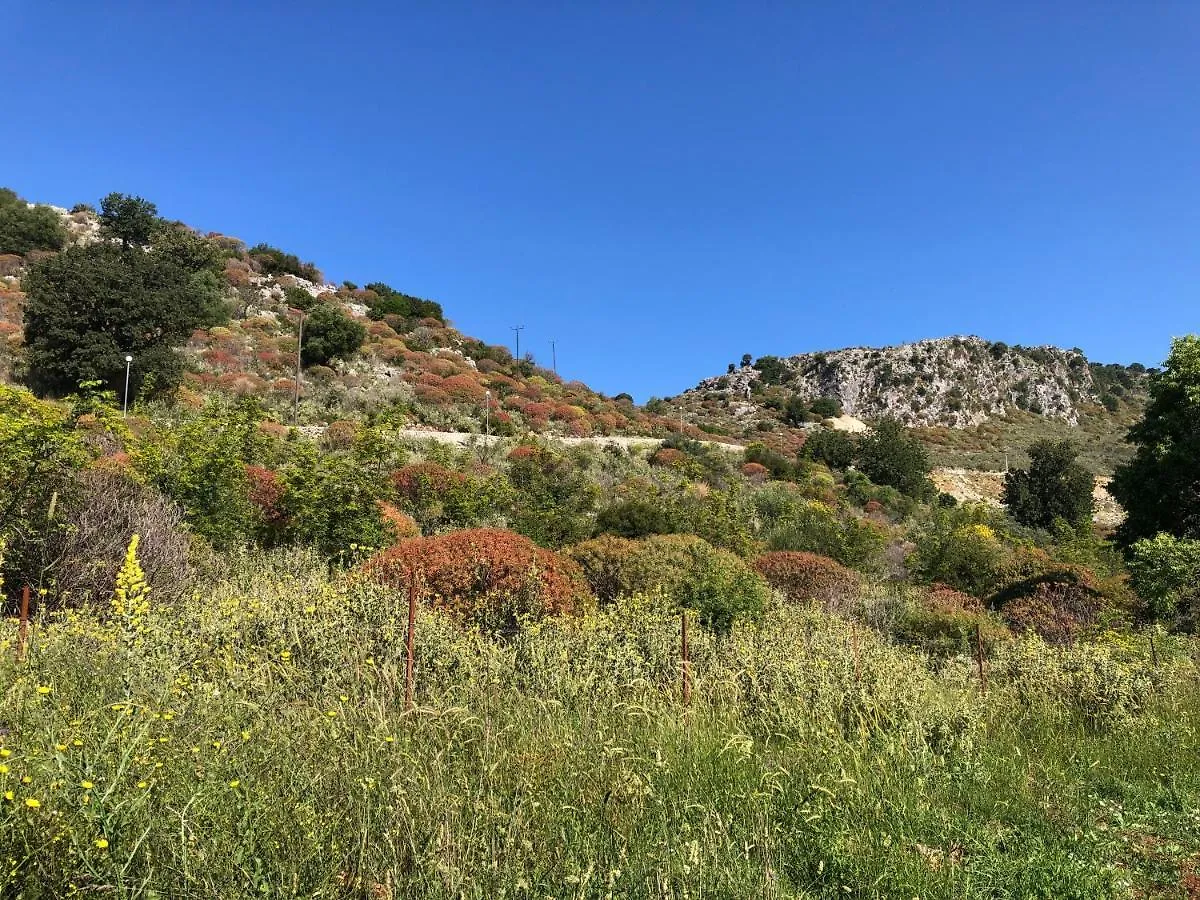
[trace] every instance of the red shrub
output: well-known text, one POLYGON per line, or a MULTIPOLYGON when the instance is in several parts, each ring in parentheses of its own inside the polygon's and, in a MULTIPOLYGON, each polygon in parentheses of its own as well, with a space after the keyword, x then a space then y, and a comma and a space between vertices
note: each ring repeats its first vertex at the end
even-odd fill
POLYGON ((508 460, 513 461, 530 458, 538 455, 539 451, 537 447, 530 445, 524 444, 514 447, 507 456, 508 460))
POLYGON ((999 607, 1001 618, 1016 632, 1034 631, 1050 643, 1070 643, 1098 624, 1108 605, 1102 594, 1072 573, 1063 572, 1039 576, 1008 587, 991 601, 999 607))
POLYGON ((769 469, 761 464, 756 462, 748 462, 742 466, 742 471, 743 475, 751 479, 759 481, 765 480, 769 475, 769 469))
POLYGON ((931 609, 949 613, 963 611, 975 613, 983 611, 983 604, 978 598, 962 592, 943 584, 933 584, 928 589, 924 598, 926 606, 931 609))
POLYGON ((585 582, 578 566, 568 558, 541 548, 522 536, 500 529, 472 529, 431 537, 404 540, 373 558, 364 567, 368 575, 381 583, 405 592, 415 576, 423 600, 430 605, 448 610, 464 620, 495 627, 511 627, 524 619, 579 612, 588 599, 585 582))
POLYGON ((660 448, 654 453, 650 459, 650 465, 666 467, 677 467, 683 463, 686 458, 686 454, 677 449, 671 448, 660 448))
POLYGON ((441 387, 456 401, 466 403, 481 403, 485 398, 485 388, 468 375, 459 374, 446 378, 441 387))
POLYGON ((818 601, 828 610, 835 610, 847 600, 857 594, 860 584, 859 575, 833 559, 813 553, 798 551, 778 551, 761 555, 754 563, 755 569, 790 602, 818 601))
POLYGON ((285 516, 281 504, 284 491, 284 487, 276 473, 260 466, 246 465, 245 472, 249 486, 249 500, 256 508, 263 521, 271 525, 279 524, 285 516))

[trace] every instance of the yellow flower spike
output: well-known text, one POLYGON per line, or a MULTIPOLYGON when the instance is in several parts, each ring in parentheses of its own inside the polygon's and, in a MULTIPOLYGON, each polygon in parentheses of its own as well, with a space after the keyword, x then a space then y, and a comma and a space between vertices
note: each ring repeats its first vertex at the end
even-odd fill
POLYGON ((100 838, 95 841, 95 846, 99 849, 103 850, 109 848, 109 843, 107 839, 100 838))
POLYGON ((337 711, 335 710, 329 710, 326 714, 328 717, 333 718, 337 716, 337 711))
POLYGON ((32 782, 32 778, 29 776, 25 776, 21 778, 21 783, 28 784, 32 782))
POLYGON ((55 750, 60 752, 64 752, 68 749, 66 744, 55 744, 55 750))
POLYGON ((52 691, 52 687, 47 685, 39 685, 36 689, 37 693, 44 696, 50 694, 52 691))
POLYGON ((28 808, 35 809, 40 808, 41 802, 35 798, 26 798, 25 804, 28 808))
POLYGON ((234 779, 229 782, 229 787, 235 789, 239 787, 240 783, 239 779, 234 779))
POLYGON ((0 764, 0 774, 6 774, 10 771, 8 765, 0 764))
POLYGON ((394 737, 390 735, 384 738, 385 743, 393 743, 394 741, 394 737))
POLYGON ((284 660, 290 659, 291 655, 290 651, 285 650, 280 653, 280 658, 284 660))
POLYGON ((4 792, 4 799, 10 802, 15 801, 15 794, 12 790, 4 792))
POLYGON ((343 694, 344 695, 340 695, 340 699, 342 702, 346 702, 350 701, 348 696, 343 694))
POLYGON ((148 783, 145 781, 139 781, 136 786, 140 789, 144 789, 148 787, 148 783))
POLYGON ((251 736, 251 732, 247 730, 243 730, 241 733, 241 736, 244 741, 250 740, 251 736))
POLYGON ((7 758, 11 756, 11 750, 4 748, 0 748, 0 758, 7 758))
POLYGON ((91 790, 94 786, 93 782, 87 780, 81 781, 81 787, 87 790, 91 790))
POLYGON ((72 741, 72 745, 76 747, 81 747, 83 744, 81 740, 77 739, 76 739, 72 741))
POLYGON ((86 805, 90 803, 91 795, 89 794, 85 794, 82 799, 82 805, 86 805))

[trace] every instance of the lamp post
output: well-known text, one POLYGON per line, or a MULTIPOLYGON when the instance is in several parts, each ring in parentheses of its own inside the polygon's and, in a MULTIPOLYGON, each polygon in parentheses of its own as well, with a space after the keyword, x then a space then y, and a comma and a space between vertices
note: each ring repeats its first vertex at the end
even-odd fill
POLYGON ((133 359, 132 355, 125 355, 126 367, 126 371, 125 384, 123 398, 123 418, 127 418, 128 404, 128 397, 130 377, 131 365, 133 359))
POLYGON ((488 450, 490 445, 490 409, 491 393, 489 389, 485 393, 485 454, 488 450))

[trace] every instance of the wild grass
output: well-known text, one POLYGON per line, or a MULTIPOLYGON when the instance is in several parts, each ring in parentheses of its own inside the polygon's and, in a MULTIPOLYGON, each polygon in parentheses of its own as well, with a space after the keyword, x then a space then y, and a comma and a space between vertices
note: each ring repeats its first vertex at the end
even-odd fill
POLYGON ((14 661, 15 623, 6 622, 0 643, 0 719, 4 726, 0 813, 0 895, 32 898, 100 894, 124 897, 1034 897, 1175 896, 1200 857, 1200 708, 1192 643, 1159 637, 1153 658, 1142 636, 1113 637, 1094 646, 1055 650, 1033 640, 1016 643, 989 662, 990 692, 983 696, 969 658, 932 663, 890 644, 865 625, 796 607, 776 606, 759 622, 720 636, 692 627, 692 703, 680 703, 679 617, 651 599, 627 601, 585 619, 551 620, 502 637, 465 630, 443 615, 422 610, 417 641, 416 710, 403 708, 403 598, 348 576, 329 576, 315 558, 292 553, 236 557, 222 577, 182 602, 141 610, 48 616, 36 626, 26 661, 14 661))

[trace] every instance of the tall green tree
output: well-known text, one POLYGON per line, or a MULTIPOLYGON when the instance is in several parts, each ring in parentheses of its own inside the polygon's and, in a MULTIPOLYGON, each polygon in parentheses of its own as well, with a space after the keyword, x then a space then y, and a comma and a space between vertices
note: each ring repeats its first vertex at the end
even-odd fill
POLYGON ((107 243, 73 247, 32 267, 23 281, 26 293, 25 336, 27 347, 28 383, 41 393, 59 396, 72 392, 81 382, 97 380, 116 392, 124 392, 125 355, 133 355, 130 390, 135 395, 150 374, 156 390, 168 389, 178 382, 183 366, 174 349, 197 327, 218 323, 225 315, 218 279, 210 267, 195 268, 195 252, 172 243, 161 252, 107 243))
POLYGON ((902 425, 895 419, 887 418, 880 421, 869 435, 860 440, 858 448, 859 467, 874 483, 893 487, 905 494, 919 499, 931 497, 934 490, 929 478, 930 466, 926 450, 919 440, 907 434, 902 425))
POLYGON ((1125 545, 1164 532, 1179 538, 1200 539, 1200 336, 1190 335, 1175 340, 1163 370, 1149 378, 1150 401, 1141 421, 1130 429, 1127 440, 1137 447, 1134 458, 1116 470, 1109 490, 1126 511, 1127 518, 1118 531, 1118 539, 1125 545))
POLYGON ((366 337, 366 328, 330 304, 317 304, 305 318, 302 360, 305 366, 323 365, 334 359, 344 359, 358 351, 366 337))
POLYGON ((1029 526, 1050 529, 1059 518, 1071 525, 1079 525, 1090 521, 1094 509, 1093 476, 1077 460, 1077 451, 1069 440, 1057 441, 1044 439, 1034 442, 1028 449, 1030 468, 1010 470, 1005 476, 1003 503, 1016 521, 1029 526))
POLYGON ((144 198, 113 192, 102 199, 99 217, 103 234, 118 239, 124 247, 140 246, 148 244, 159 223, 156 205, 144 198))

